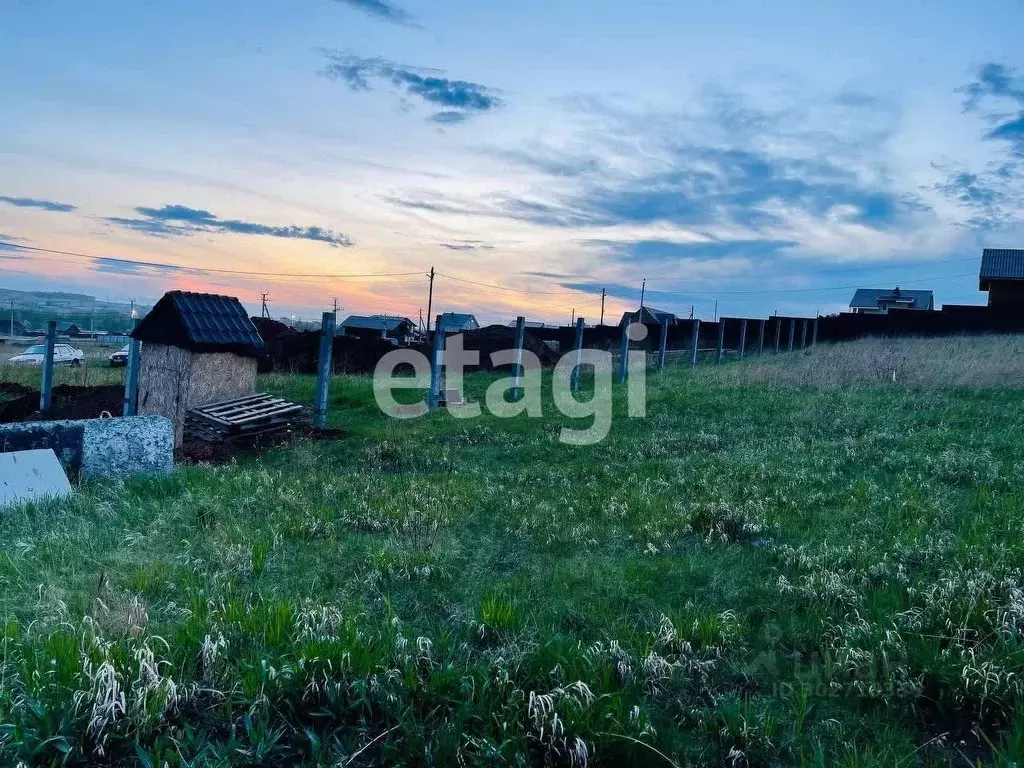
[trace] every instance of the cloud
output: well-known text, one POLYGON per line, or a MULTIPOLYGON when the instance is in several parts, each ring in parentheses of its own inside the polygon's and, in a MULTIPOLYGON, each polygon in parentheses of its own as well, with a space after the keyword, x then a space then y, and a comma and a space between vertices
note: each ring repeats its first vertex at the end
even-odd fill
POLYGON ((5 203, 13 206, 25 208, 33 208, 53 212, 71 212, 76 210, 76 206, 70 204, 47 200, 22 197, 0 196, 0 203, 5 203))
POLYGON ((1004 141, 1008 143, 1011 153, 1019 157, 1024 157, 1024 78, 1018 77, 1013 69, 997 63, 989 63, 979 68, 977 80, 960 89, 967 95, 963 105, 964 111, 978 113, 993 127, 985 136, 986 139, 1004 141), (1009 102, 1014 105, 1011 112, 993 108, 993 102, 1002 103, 1009 102))
POLYGON ((335 0, 343 4, 352 7, 374 17, 405 26, 417 26, 413 17, 405 10, 385 0, 335 0))
POLYGON ((163 237, 186 236, 201 232, 213 232, 258 235, 289 239, 300 239, 325 243, 332 246, 349 247, 355 243, 346 235, 316 226, 302 227, 295 225, 270 225, 231 219, 220 219, 209 211, 178 205, 165 205, 159 208, 138 207, 134 209, 138 216, 133 218, 117 217, 106 217, 107 222, 123 228, 135 230, 151 236, 163 237))
POLYGON ((183 274, 202 275, 201 271, 192 270, 174 265, 144 262, 110 257, 97 257, 92 260, 95 271, 99 272, 126 275, 136 275, 171 274, 178 275, 183 274))
POLYGON ((440 243, 440 247, 450 250, 467 252, 483 250, 493 250, 494 246, 487 244, 480 240, 468 239, 455 239, 449 242, 444 242, 440 243))
POLYGON ((409 67, 380 57, 366 58, 350 55, 337 51, 326 51, 329 62, 321 74, 330 80, 345 83, 353 92, 373 91, 372 82, 381 81, 389 84, 392 89, 405 95, 416 97, 428 105, 441 108, 427 118, 434 122, 450 125, 463 122, 473 116, 498 109, 504 103, 491 89, 473 82, 447 78, 442 71, 409 67))

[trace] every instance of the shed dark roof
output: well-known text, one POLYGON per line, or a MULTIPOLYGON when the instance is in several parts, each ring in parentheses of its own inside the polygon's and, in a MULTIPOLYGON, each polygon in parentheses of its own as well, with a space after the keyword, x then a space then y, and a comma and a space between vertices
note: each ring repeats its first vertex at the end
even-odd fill
POLYGON ((245 355, 254 355, 264 350, 264 343, 242 304, 235 297, 172 290, 163 296, 132 333, 133 337, 142 341, 181 347, 198 352, 233 352, 245 355))
POLYGON ((985 248, 983 252, 979 278, 981 290, 988 290, 988 281, 992 279, 1019 279, 1024 280, 1024 249, 1007 249, 985 248))
POLYGON ((906 290, 898 288, 892 289, 857 289, 850 303, 850 308, 878 308, 881 303, 893 304, 902 303, 908 308, 926 310, 933 307, 933 290, 906 290))
POLYGON ((59 333, 63 333, 68 331, 72 329, 78 330, 78 326, 73 322, 67 321, 63 321, 56 324, 56 331, 59 333))

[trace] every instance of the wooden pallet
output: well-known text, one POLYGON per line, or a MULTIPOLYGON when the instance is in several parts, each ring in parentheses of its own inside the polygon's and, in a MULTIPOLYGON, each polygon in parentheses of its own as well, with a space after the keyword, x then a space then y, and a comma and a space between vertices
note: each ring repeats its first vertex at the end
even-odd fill
POLYGON ((206 405, 189 410, 185 422, 185 435, 187 439, 215 442, 258 436, 289 429, 304 410, 301 406, 267 394, 258 394, 206 405))

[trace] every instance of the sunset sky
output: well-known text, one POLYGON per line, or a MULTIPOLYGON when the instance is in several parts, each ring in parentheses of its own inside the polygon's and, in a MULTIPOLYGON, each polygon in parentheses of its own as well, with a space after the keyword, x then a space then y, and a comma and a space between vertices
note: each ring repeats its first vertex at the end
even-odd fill
POLYGON ((571 312, 598 320, 601 288, 608 290, 608 318, 638 304, 642 278, 647 278, 647 305, 710 318, 716 300, 726 316, 829 312, 845 307, 857 286, 933 288, 937 303, 983 302, 976 276, 982 246, 1024 247, 1024 6, 1017 2, 827 2, 531 0, 515 3, 408 0, 186 0, 164 3, 9 0, 0 12, 0 248, 4 288, 84 291, 103 299, 153 301, 167 289, 182 288, 234 294, 258 312, 260 292, 270 293, 273 316, 317 317, 337 295, 346 314, 384 312, 416 318, 427 305, 427 271, 437 269, 434 310, 469 311, 484 321, 509 322, 515 315, 568 324, 571 312))

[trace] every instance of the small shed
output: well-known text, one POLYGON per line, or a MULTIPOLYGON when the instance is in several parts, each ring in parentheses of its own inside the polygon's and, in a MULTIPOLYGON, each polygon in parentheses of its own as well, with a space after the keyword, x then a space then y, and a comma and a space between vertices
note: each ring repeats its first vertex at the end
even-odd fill
POLYGON ((67 321, 57 323, 56 328, 56 332, 58 335, 70 337, 78 337, 82 335, 79 327, 75 323, 67 321))
POLYGON ((181 445, 186 415, 190 409, 222 401, 254 394, 257 370, 257 357, 263 352, 264 343, 242 304, 234 297, 172 290, 165 294, 132 332, 132 337, 144 343, 139 375, 138 413, 162 415, 172 420, 175 430, 175 445, 181 445))

